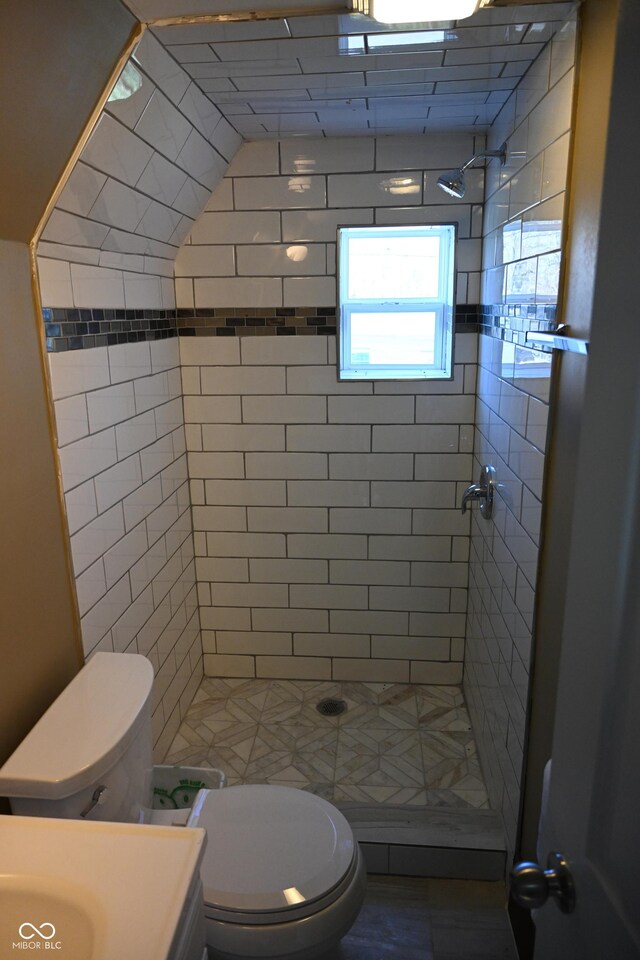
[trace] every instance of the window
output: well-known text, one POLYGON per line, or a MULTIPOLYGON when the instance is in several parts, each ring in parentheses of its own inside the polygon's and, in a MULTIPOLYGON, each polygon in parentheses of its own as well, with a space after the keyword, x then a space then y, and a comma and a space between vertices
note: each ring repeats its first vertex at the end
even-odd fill
POLYGON ((338 229, 339 291, 339 378, 351 380, 452 378, 454 262, 455 228, 452 224, 399 227, 347 227, 338 229))

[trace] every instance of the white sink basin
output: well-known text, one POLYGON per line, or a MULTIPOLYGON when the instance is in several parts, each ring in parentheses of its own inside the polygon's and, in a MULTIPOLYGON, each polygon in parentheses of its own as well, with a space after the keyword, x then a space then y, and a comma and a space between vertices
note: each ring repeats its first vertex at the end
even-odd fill
POLYGON ((199 883, 199 870, 206 837, 203 830, 142 825, 6 816, 0 816, 0 957, 13 956, 15 949, 55 951, 50 955, 71 960, 170 960, 184 905, 199 883))
POLYGON ((64 951, 75 960, 93 960, 103 953, 106 917, 99 904, 83 888, 62 882, 57 877, 53 888, 51 876, 31 876, 27 874, 0 874, 0 943, 8 950, 15 942, 39 944, 41 949, 58 949, 62 952, 64 939, 64 951))

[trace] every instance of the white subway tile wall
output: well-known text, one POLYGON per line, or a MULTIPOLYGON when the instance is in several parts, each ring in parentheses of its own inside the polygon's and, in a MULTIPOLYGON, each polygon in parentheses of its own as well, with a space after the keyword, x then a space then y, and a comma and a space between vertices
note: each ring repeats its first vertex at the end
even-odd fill
POLYGON ((205 672, 211 675, 361 680, 454 683, 461 680, 466 606, 466 566, 457 558, 467 550, 470 518, 459 515, 457 481, 470 482, 472 451, 460 452, 472 427, 473 393, 464 394, 465 370, 476 365, 476 333, 456 335, 456 376, 441 395, 433 383, 431 397, 415 397, 404 383, 396 396, 374 384, 341 384, 337 379, 333 337, 180 338, 189 471, 192 482, 196 567, 203 629, 205 672), (415 422, 425 417, 432 401, 428 425, 415 422))
POLYGON ((129 83, 140 85, 126 98, 109 100, 75 166, 46 225, 37 251, 42 302, 56 307, 150 309, 174 309, 173 261, 179 248, 239 146, 242 138, 150 31, 146 31, 124 70, 130 72, 129 83))
MULTIPOLYGON (((492 807, 502 811, 511 850, 515 842, 521 784, 532 639, 534 593, 536 578, 551 366, 550 356, 484 335, 480 335, 473 478, 485 462, 495 465, 499 484, 494 519, 488 524, 473 510, 464 688, 492 807)), ((489 149, 507 141, 507 161, 504 166, 488 165, 481 302, 504 308, 496 312, 507 314, 509 303, 556 304, 558 296, 558 270, 564 212, 573 85, 576 23, 573 17, 564 24, 531 67, 515 93, 508 99, 487 136, 489 149)))
POLYGON ((486 177, 483 246, 482 304, 520 303, 556 303, 558 294, 558 269, 561 247, 573 94, 576 21, 574 13, 546 46, 525 75, 517 89, 508 99, 490 129, 487 139, 488 149, 495 149, 507 141, 507 159, 504 165, 493 162, 488 165, 486 177))
MULTIPOLYGON (((458 334, 452 382, 341 384, 336 380, 334 337, 186 337, 49 355, 61 462, 86 656, 98 650, 139 651, 155 664, 154 734, 159 755, 165 752, 195 691, 203 669, 215 676, 456 683, 462 676, 493 805, 501 810, 512 842, 519 799, 549 391, 546 357, 484 335, 458 334), (460 516, 459 496, 483 462, 494 462, 501 485, 493 523, 460 516)), ((469 170, 465 200, 455 204, 435 187, 437 176, 484 147, 484 136, 462 133, 339 139, 296 138, 245 143, 174 58, 147 31, 131 61, 141 82, 133 96, 108 103, 46 226, 38 251, 42 301, 58 307, 115 309, 331 307, 336 303, 335 235, 338 225, 453 222, 458 225, 457 302, 556 304, 573 86, 575 21, 570 19, 545 47, 531 43, 524 59, 540 54, 514 94, 495 92, 506 101, 489 133, 489 148, 508 140, 508 163, 485 168, 469 170)), ((430 111, 452 111, 457 81, 451 76, 430 111)), ((451 67, 480 61, 472 48, 448 51, 451 67)), ((319 126, 332 113, 339 100, 315 101, 319 126)), ((308 42, 317 56, 323 37, 308 42)))
POLYGON ((156 675, 153 698, 153 728, 157 755, 163 757, 202 678, 202 656, 185 441, 178 339, 48 354, 61 464, 85 656, 100 650, 143 654, 152 662, 156 675))
POLYGON ((482 246, 481 238, 483 169, 469 171, 468 195, 456 206, 434 184, 443 168, 459 165, 484 146, 484 138, 466 134, 431 135, 421 138, 418 147, 407 137, 331 139, 297 139, 243 144, 179 252, 175 262, 177 307, 189 308, 227 307, 232 308, 314 307, 336 305, 336 233, 338 225, 455 222, 458 227, 458 303, 478 303, 482 246))

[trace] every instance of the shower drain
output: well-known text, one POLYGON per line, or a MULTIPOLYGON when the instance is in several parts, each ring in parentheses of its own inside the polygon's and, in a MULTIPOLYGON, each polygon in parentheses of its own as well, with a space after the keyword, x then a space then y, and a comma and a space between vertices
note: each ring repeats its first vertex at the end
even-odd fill
POLYGON ((332 698, 325 698, 318 703, 316 707, 319 713, 325 716, 336 716, 341 714, 347 710, 347 703, 343 700, 332 698))

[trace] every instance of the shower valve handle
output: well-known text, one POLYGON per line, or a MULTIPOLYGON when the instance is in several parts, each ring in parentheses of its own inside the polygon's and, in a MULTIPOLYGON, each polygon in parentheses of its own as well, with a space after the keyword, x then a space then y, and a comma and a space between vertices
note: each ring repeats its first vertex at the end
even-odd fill
POLYGON ((479 482, 468 487, 462 497, 461 510, 462 514, 466 513, 468 502, 475 500, 479 500, 481 514, 486 520, 490 520, 492 515, 496 472, 494 467, 490 465, 483 465, 481 472, 479 482))

